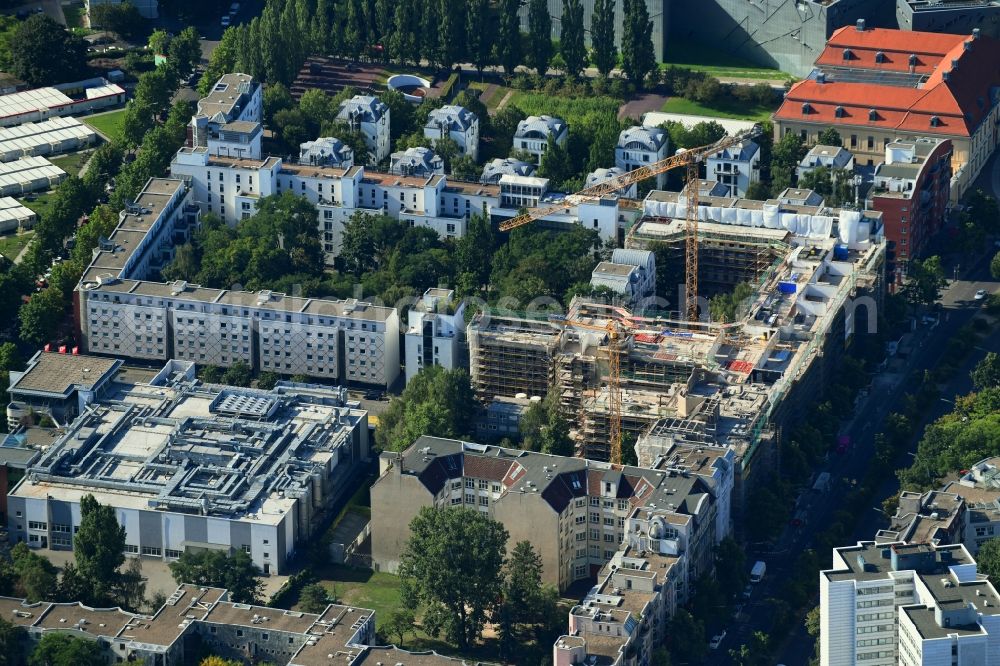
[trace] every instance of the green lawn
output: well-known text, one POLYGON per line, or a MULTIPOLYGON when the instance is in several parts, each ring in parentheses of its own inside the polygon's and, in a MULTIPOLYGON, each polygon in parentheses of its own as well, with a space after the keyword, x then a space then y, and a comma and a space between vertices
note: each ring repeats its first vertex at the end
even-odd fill
MULTIPOLYGON (((487 96, 480 96, 480 100, 487 108, 489 112, 493 113, 509 89, 501 85, 498 85, 493 88, 492 93, 487 96)), ((471 89, 477 91, 481 94, 486 91, 490 84, 483 82, 472 82, 467 86, 471 89)))
POLYGON ((18 199, 18 201, 38 214, 39 219, 44 219, 48 212, 54 196, 52 190, 49 191, 27 195, 27 197, 31 197, 35 200, 30 200, 24 197, 18 199))
POLYGON ((516 106, 528 115, 552 115, 563 119, 572 127, 575 121, 592 112, 607 114, 616 117, 619 109, 624 101, 610 96, 568 97, 550 95, 543 92, 529 92, 517 90, 508 102, 506 106, 516 106))
POLYGON ((30 240, 33 233, 29 231, 24 233, 16 233, 0 236, 0 253, 9 259, 13 261, 30 240))
POLYGON ((666 50, 663 67, 674 65, 705 72, 717 77, 726 77, 771 80, 781 80, 794 79, 791 75, 776 69, 761 66, 728 53, 705 43, 674 39, 669 42, 666 50))
POLYGON ((123 126, 125 110, 120 109, 114 111, 82 117, 81 120, 92 127, 110 140, 114 141, 120 138, 123 126))
POLYGON ((747 106, 736 101, 728 99, 711 107, 680 97, 670 97, 660 110, 666 113, 686 114, 731 119, 737 119, 761 121, 769 120, 772 114, 777 109, 777 103, 773 106, 747 106))
POLYGON ((78 176, 83 166, 89 159, 92 154, 90 151, 87 151, 52 157, 48 158, 52 164, 62 169, 72 176, 78 176))

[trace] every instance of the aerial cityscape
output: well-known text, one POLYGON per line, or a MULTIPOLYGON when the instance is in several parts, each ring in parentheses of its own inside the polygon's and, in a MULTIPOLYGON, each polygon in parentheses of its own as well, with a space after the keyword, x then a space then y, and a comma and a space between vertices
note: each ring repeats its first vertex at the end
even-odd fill
POLYGON ((0 2, 0 404, 0 666, 327 666, 1000 666, 1000 1, 987 0, 7 0, 0 2))

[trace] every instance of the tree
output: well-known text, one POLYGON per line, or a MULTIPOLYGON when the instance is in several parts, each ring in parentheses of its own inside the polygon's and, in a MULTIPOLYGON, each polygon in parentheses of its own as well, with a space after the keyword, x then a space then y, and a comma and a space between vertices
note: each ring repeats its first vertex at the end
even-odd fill
POLYGON ((199 64, 202 55, 199 35, 195 27, 187 26, 169 43, 168 54, 168 60, 180 75, 187 75, 199 64))
POLYGON ((33 14, 15 29, 9 41, 12 73, 35 87, 76 80, 84 77, 86 65, 86 48, 82 39, 66 31, 65 28, 43 14, 33 14))
POLYGON ((634 82, 637 87, 642 87, 646 77, 654 70, 656 66, 652 41, 652 22, 649 17, 645 0, 624 0, 624 22, 622 42, 622 55, 623 69, 629 79, 634 82))
POLYGON ((16 345, 11 342, 0 343, 0 403, 5 404, 9 404, 9 397, 7 393, 9 386, 9 371, 18 369, 24 364, 16 345))
POLYGON ((178 584, 188 583, 197 585, 227 588, 233 601, 239 603, 258 603, 263 587, 259 571, 249 555, 241 549, 231 555, 215 550, 206 550, 199 552, 185 551, 179 559, 169 564, 171 575, 178 584))
POLYGON ((112 589, 119 577, 118 569, 125 561, 124 553, 126 532, 124 526, 118 524, 113 506, 100 504, 93 496, 89 494, 80 499, 81 524, 74 537, 73 547, 77 569, 80 576, 87 583, 92 595, 91 599, 96 603, 104 602, 112 598, 112 589))
POLYGON ((821 606, 816 606, 808 611, 804 623, 808 634, 815 639, 819 638, 821 623, 821 606))
POLYGON ((406 634, 412 631, 415 623, 415 616, 413 610, 406 608, 397 608, 391 611, 382 629, 391 637, 396 637, 399 641, 395 644, 399 647, 403 647, 406 634))
POLYGON ((490 608, 500 596, 502 589, 502 571, 508 534, 503 525, 492 520, 480 512, 459 507, 433 508, 424 506, 410 524, 411 535, 401 556, 399 570, 404 605, 411 609, 423 605, 440 616, 448 639, 464 650, 480 636, 490 608))
POLYGON ((0 619, 0 666, 16 666, 24 663, 24 644, 26 633, 24 628, 13 624, 5 619, 0 619))
POLYGON ((903 287, 903 293, 910 305, 931 305, 940 298, 941 290, 947 283, 939 256, 935 255, 923 260, 914 260, 910 262, 906 281, 903 287))
POLYGON ((762 181, 753 181, 748 187, 745 196, 746 199, 760 201, 765 201, 771 198, 771 194, 770 187, 762 181))
POLYGON ((28 658, 28 666, 106 666, 106 660, 103 647, 96 641, 89 638, 76 637, 65 633, 45 632, 28 658))
POLYGON ((302 588, 300 596, 300 606, 303 611, 309 613, 322 613, 330 603, 329 595, 325 587, 321 584, 317 583, 313 583, 302 588))
POLYGON ((513 548, 504 570, 502 597, 494 616, 494 623, 498 625, 501 655, 506 661, 522 652, 523 647, 530 642, 531 638, 537 636, 539 628, 549 623, 555 615, 557 594, 553 588, 542 586, 543 563, 540 556, 534 549, 529 541, 520 541, 513 548))
POLYGON ((451 176, 455 180, 475 182, 482 171, 470 155, 459 155, 451 162, 451 176))
POLYGON ((668 628, 666 633, 668 649, 678 662, 695 664, 701 662, 707 651, 707 642, 704 625, 701 621, 695 619, 687 609, 679 608, 668 622, 668 628))
POLYGON ((586 51, 584 39, 584 11, 580 0, 563 0, 563 9, 561 22, 560 43, 560 51, 568 76, 577 77, 586 65, 586 51))
POLYGON ((89 12, 91 27, 99 27, 128 39, 132 39, 141 34, 145 28, 145 20, 133 4, 126 2, 118 4, 104 4, 90 7, 89 12))
POLYGON ((37 347, 44 345, 46 341, 54 339, 60 324, 66 315, 67 309, 67 302, 60 290, 49 287, 33 295, 28 303, 21 307, 19 313, 21 339, 28 342, 37 347))
POLYGON ((441 0, 442 6, 440 29, 440 54, 443 64, 450 68, 453 64, 465 62, 468 55, 466 36, 467 19, 466 14, 467 0, 441 0))
POLYGON ((749 577, 747 573, 747 559, 745 550, 731 537, 726 537, 715 548, 715 564, 716 578, 721 588, 727 590, 741 590, 747 583, 749 577))
POLYGON ((518 14, 519 0, 500 0, 497 13, 499 22, 498 37, 495 43, 496 53, 496 59, 504 69, 504 73, 507 78, 512 76, 517 65, 522 61, 520 23, 518 14))
POLYGON ((548 12, 548 5, 547 0, 530 0, 528 9, 529 31, 527 61, 528 66, 536 70, 539 75, 544 76, 547 71, 553 53, 553 49, 551 36, 552 26, 551 18, 548 12))
POLYGON ((978 391, 982 391, 986 389, 1000 387, 1000 356, 995 352, 988 352, 984 358, 976 365, 970 375, 974 386, 978 391))
POLYGON ((168 48, 172 39, 170 33, 162 29, 157 29, 152 32, 147 42, 149 49, 153 54, 166 56, 168 52, 168 48))
POLYGON ((542 157, 539 169, 539 175, 549 179, 557 187, 567 180, 573 177, 575 172, 571 160, 570 155, 564 147, 553 140, 548 147, 542 157))
MULTIPOLYGON (((490 24, 491 20, 489 0, 470 0, 467 13, 467 49, 470 60, 481 75, 484 68, 489 64, 494 48, 493 38, 495 33, 490 24)), ((486 116, 480 116, 481 120, 486 116)))
POLYGON ((490 222, 485 212, 478 214, 473 214, 468 222, 466 234, 456 241, 455 249, 456 271, 458 275, 468 275, 470 283, 478 290, 488 286, 490 274, 490 267, 495 246, 495 240, 490 222))
POLYGON ((417 36, 419 32, 419 16, 416 9, 417 0, 397 0, 395 7, 395 29, 389 37, 388 50, 390 57, 403 63, 414 62, 418 60, 418 54, 417 36))
POLYGON ((962 215, 962 220, 983 232, 994 234, 1000 231, 1000 208, 996 199, 992 196, 987 194, 982 189, 978 189, 966 196, 966 205, 962 215))
POLYGON ((30 603, 52 598, 56 589, 57 577, 57 571, 48 559, 31 551, 24 542, 19 542, 11 551, 10 555, 14 571, 17 577, 19 590, 30 603))
POLYGON ((435 365, 424 368, 408 383, 401 396, 392 400, 388 408, 379 418, 380 427, 376 431, 376 442, 383 451, 402 451, 423 435, 454 438, 471 435, 473 418, 476 407, 468 375, 463 369, 447 370, 435 365))
POLYGON ((997 252, 992 259, 990 265, 990 269, 991 275, 995 280, 1000 280, 1000 252, 997 252))
POLYGON ((246 362, 242 361, 237 361, 224 372, 221 382, 232 386, 249 387, 252 380, 252 370, 246 362))
POLYGON ((819 134, 817 140, 817 144, 820 145, 834 146, 838 147, 842 146, 842 139, 838 130, 833 127, 828 127, 819 134))
POLYGON ((1000 580, 1000 537, 996 537, 988 540, 981 545, 976 557, 979 572, 988 576, 991 582, 995 584, 1000 580))
POLYGON ((617 63, 618 53, 615 44, 615 10, 616 0, 596 0, 591 20, 591 42, 593 50, 593 63, 601 74, 607 78, 617 63))
POLYGON ((198 666, 243 666, 242 660, 238 661, 225 659, 217 655, 209 655, 198 662, 198 666))

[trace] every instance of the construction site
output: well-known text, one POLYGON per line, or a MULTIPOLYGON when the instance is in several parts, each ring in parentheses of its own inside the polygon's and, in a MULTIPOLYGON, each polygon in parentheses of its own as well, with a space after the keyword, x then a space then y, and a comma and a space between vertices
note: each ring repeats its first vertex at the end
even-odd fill
MULTIPOLYGON (((676 311, 636 314, 620 307, 575 298, 565 316, 518 316, 476 315, 468 329, 472 385, 480 399, 487 403, 500 396, 557 394, 560 412, 573 424, 578 456, 614 461, 614 438, 624 438, 625 460, 634 446, 641 465, 650 465, 655 458, 676 455, 677 447, 735 451, 736 474, 735 513, 755 477, 754 469, 775 469, 778 434, 786 420, 801 416, 803 405, 818 396, 858 329, 863 333, 869 316, 873 322, 883 286, 884 242, 879 213, 799 205, 779 198, 765 202, 707 196, 698 201, 697 268, 701 294, 726 292, 742 282, 753 286, 752 296, 738 306, 735 322, 707 322, 704 305, 700 321, 688 321, 676 311)), ((669 261, 657 256, 657 269, 685 273, 687 194, 652 191, 643 203, 643 214, 627 235, 626 248, 666 251, 669 261)), ((668 301, 673 294, 657 293, 668 301)))

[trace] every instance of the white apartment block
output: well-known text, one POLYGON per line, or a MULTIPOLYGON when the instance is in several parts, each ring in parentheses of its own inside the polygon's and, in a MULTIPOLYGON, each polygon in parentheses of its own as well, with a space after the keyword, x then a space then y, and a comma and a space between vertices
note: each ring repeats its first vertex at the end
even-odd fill
POLYGON ((474 161, 478 162, 479 152, 479 120, 474 113, 461 106, 455 105, 446 105, 430 112, 424 128, 424 136, 434 142, 446 137, 451 138, 457 145, 461 154, 470 156, 474 161))
POLYGON ((449 370, 464 366, 461 354, 463 341, 465 337, 465 301, 456 302, 454 290, 431 288, 424 293, 422 299, 408 312, 408 324, 405 334, 405 362, 406 382, 410 382, 421 369, 435 365, 449 370))
POLYGON ((248 74, 230 73, 222 76, 214 85, 210 93, 198 101, 196 113, 190 121, 190 137, 189 146, 207 148, 210 154, 238 158, 259 159, 261 155, 263 109, 262 86, 248 74))
POLYGON ((541 116, 531 116, 519 122, 514 135, 513 142, 513 149, 533 154, 536 157, 539 165, 544 154, 552 142, 559 145, 564 145, 568 137, 568 125, 561 119, 546 115, 541 116))
POLYGON ((132 207, 121 214, 118 227, 99 248, 78 286, 80 335, 83 346, 88 352, 150 361, 176 358, 204 365, 229 366, 241 360, 255 368, 290 375, 300 374, 346 383, 390 386, 399 375, 399 326, 397 310, 348 299, 343 301, 295 297, 268 291, 255 293, 222 289, 210 289, 180 281, 170 284, 150 280, 171 259, 174 243, 185 239, 197 224, 199 209, 191 204, 191 191, 182 180, 151 179, 132 207))
POLYGON ((749 138, 740 143, 716 152, 708 156, 706 162, 706 180, 716 182, 725 187, 724 196, 744 197, 751 183, 760 181, 760 150, 758 145, 749 138))
POLYGON ((444 160, 427 147, 419 146, 392 153, 390 163, 390 173, 395 175, 421 177, 427 178, 433 175, 444 175, 444 160))
POLYGON ((390 109, 376 97, 368 95, 357 95, 342 103, 337 118, 349 126, 351 130, 360 132, 369 151, 368 159, 369 163, 376 164, 388 158, 390 153, 390 109))
POLYGON ((943 490, 961 497, 966 505, 963 543, 969 551, 975 555, 983 543, 993 538, 1000 538, 1000 457, 993 457, 977 462, 957 481, 949 482, 943 490))
POLYGON ((308 141, 300 144, 299 165, 318 166, 326 166, 347 169, 354 165, 354 151, 340 140, 332 137, 323 137, 312 141, 308 141))
MULTIPOLYGON (((609 168, 599 168, 588 174, 585 179, 585 188, 589 188, 600 184, 611 179, 624 175, 626 171, 618 166, 609 168)), ((617 193, 621 196, 633 199, 637 198, 638 187, 636 183, 635 183, 617 193)))
MULTIPOLYGON (((669 141, 667 133, 663 129, 656 127, 633 126, 624 130, 620 133, 615 152, 616 167, 625 171, 631 171, 652 164, 669 156, 669 141)), ((655 176, 657 189, 664 189, 666 182, 666 173, 655 176)))
POLYGON ((801 161, 796 170, 796 174, 798 178, 818 168, 823 167, 832 170, 844 170, 853 171, 855 164, 854 155, 848 150, 840 146, 814 145, 801 161))
POLYGON ((976 562, 963 545, 948 545, 860 542, 856 546, 833 549, 833 568, 820 573, 821 626, 820 631, 820 662, 822 666, 845 666, 859 664, 875 666, 912 666, 964 664, 1000 665, 1000 598, 992 584, 978 577, 976 562))
MULTIPOLYGON (((369 171, 360 166, 345 168, 284 163, 278 156, 255 160, 213 156, 205 148, 180 148, 171 165, 171 176, 189 182, 193 202, 204 213, 215 213, 231 225, 254 214, 259 198, 290 191, 305 197, 318 207, 318 222, 327 263, 332 264, 339 252, 344 226, 356 212, 386 214, 414 225, 432 228, 443 238, 460 238, 465 234, 469 217, 485 210, 494 220, 514 217, 521 206, 547 205, 557 195, 548 193, 548 180, 502 175, 500 186, 447 180, 447 176, 433 175, 429 177, 405 176, 369 171)), ((545 222, 560 226, 576 224, 600 231, 602 239, 615 238, 620 224, 617 198, 610 197, 602 200, 583 203, 546 217, 545 222)))

